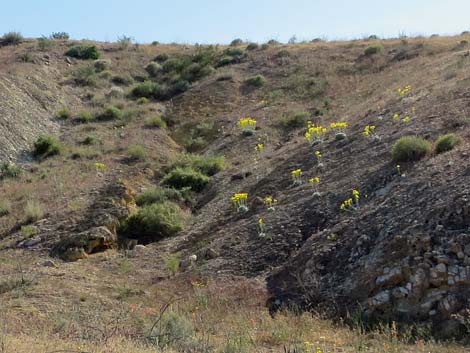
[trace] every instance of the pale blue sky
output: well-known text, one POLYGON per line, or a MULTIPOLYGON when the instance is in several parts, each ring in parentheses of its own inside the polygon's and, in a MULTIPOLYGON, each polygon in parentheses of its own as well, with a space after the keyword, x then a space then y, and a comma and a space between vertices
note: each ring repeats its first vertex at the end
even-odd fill
POLYGON ((470 29, 470 0, 281 0, 239 0, 235 1, 219 0, 175 0, 171 1, 153 0, 25 0, 9 1, 5 0, 0 9, 0 33, 15 30, 29 37, 37 37, 59 31, 66 31, 75 39, 86 38, 113 42, 118 36, 127 35, 142 43, 157 40, 161 42, 208 43, 226 43, 237 37, 254 41, 265 41, 272 38, 285 42, 294 34, 300 39, 312 39, 316 37, 325 37, 329 39, 339 39, 356 38, 371 34, 382 36, 396 36, 401 32, 409 34, 455 34, 470 29))

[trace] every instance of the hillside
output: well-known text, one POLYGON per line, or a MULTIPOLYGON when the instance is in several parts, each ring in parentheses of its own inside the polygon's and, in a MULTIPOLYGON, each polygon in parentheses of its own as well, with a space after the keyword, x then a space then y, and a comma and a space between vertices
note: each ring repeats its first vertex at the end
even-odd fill
POLYGON ((28 40, 17 46, 0 46, 0 160, 14 163, 1 166, 0 192, 0 351, 26 352, 33 346, 44 352, 67 348, 76 351, 144 352, 161 347, 170 351, 261 352, 279 351, 304 352, 314 349, 324 352, 463 352, 469 319, 470 261, 470 36, 465 34, 454 37, 411 38, 341 42, 223 46, 146 45, 115 43, 28 40), (406 136, 418 136, 425 153, 413 152, 406 158, 392 159, 395 142, 406 136), (69 51, 77 45, 98 50, 100 59, 82 59, 69 51), (445 134, 455 134, 457 142, 446 149, 436 142, 445 134), (46 153, 39 150, 37 138, 50 134, 46 153), (242 199, 235 208, 232 196, 247 192, 246 205, 242 199), (436 343, 430 337, 442 339, 456 338, 460 344, 436 343))

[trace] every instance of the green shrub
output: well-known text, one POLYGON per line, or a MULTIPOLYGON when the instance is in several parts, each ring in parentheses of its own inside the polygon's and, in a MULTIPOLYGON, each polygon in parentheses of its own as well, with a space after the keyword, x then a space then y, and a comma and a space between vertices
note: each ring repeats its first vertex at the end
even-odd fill
POLYGON ((67 108, 62 108, 57 112, 56 117, 59 119, 66 120, 71 118, 71 113, 69 109, 67 108))
POLYGON ((176 204, 170 201, 165 201, 161 203, 154 203, 149 205, 145 205, 135 213, 130 215, 124 223, 121 232, 131 238, 143 239, 149 241, 156 241, 167 237, 174 236, 178 231, 182 230, 184 222, 184 214, 180 207, 176 204))
POLYGON ((18 56, 18 60, 21 62, 28 63, 34 63, 36 58, 35 57, 34 55, 28 52, 24 53, 23 53, 18 56))
POLYGON ((380 44, 372 44, 364 49, 364 55, 369 56, 371 56, 379 53, 383 51, 384 47, 380 44))
POLYGON ((86 137, 85 138, 82 142, 82 144, 87 145, 97 145, 95 144, 99 143, 99 138, 93 135, 90 135, 86 137))
POLYGON ((168 60, 169 58, 168 54, 164 53, 160 53, 162 54, 158 54, 154 59, 154 61, 161 63, 162 63, 168 60))
POLYGON ((243 40, 239 38, 237 38, 233 40, 232 41, 230 44, 230 46, 238 46, 242 44, 243 44, 243 40))
POLYGON ((425 156, 430 152, 431 148, 431 144, 426 140, 422 138, 415 136, 405 136, 396 141, 393 147, 392 152, 392 157, 395 162, 406 162, 415 161, 419 160, 425 156))
POLYGON ((0 45, 2 46, 15 45, 19 45, 22 41, 23 43, 24 38, 20 32, 8 32, 3 35, 0 39, 0 45))
POLYGON ((166 122, 161 118, 163 117, 156 115, 158 116, 153 116, 148 118, 145 122, 145 125, 150 128, 165 128, 166 126, 166 122))
POLYGON ((145 97, 142 97, 136 100, 137 104, 142 105, 147 104, 149 101, 149 99, 145 97))
POLYGON ((74 81, 77 85, 84 86, 96 86, 97 82, 96 78, 96 74, 95 70, 93 66, 85 65, 86 66, 82 66, 77 69, 72 73, 74 81))
MULTIPOLYGON (((158 351, 165 351, 175 349, 173 350, 183 352, 198 351, 207 351, 207 349, 198 348, 198 343, 195 338, 195 331, 192 323, 189 319, 174 311, 171 311, 164 314, 158 327, 158 332, 151 332, 148 339, 156 346, 158 351)), ((167 258, 166 264, 170 271, 179 268, 179 260, 176 256, 171 256, 169 262, 167 258)))
POLYGON ((105 59, 98 59, 93 63, 95 71, 97 72, 101 72, 110 68, 111 66, 111 60, 105 59))
POLYGON ((183 80, 190 82, 194 82, 200 79, 209 75, 213 72, 213 68, 209 66, 204 66, 198 63, 193 63, 186 67, 185 69, 182 73, 181 76, 183 80))
POLYGON ((138 206, 142 206, 157 203, 162 203, 166 201, 172 201, 179 202, 183 200, 184 198, 181 192, 178 190, 170 188, 165 188, 158 186, 147 189, 136 197, 136 203, 138 206))
POLYGON ((306 112, 298 112, 293 115, 289 116, 281 121, 281 126, 288 129, 292 129, 296 128, 305 127, 307 122, 310 118, 310 114, 306 112))
POLYGON ((192 62, 191 58, 187 56, 180 56, 182 57, 178 57, 172 58, 167 60, 163 63, 162 68, 165 73, 181 73, 185 68, 189 66, 192 62))
POLYGON ((37 39, 37 45, 39 50, 44 51, 53 47, 56 43, 52 40, 46 37, 42 37, 37 39))
POLYGON ((291 56, 289 55, 291 55, 289 51, 285 49, 284 49, 277 52, 276 57, 280 58, 289 57, 291 56))
POLYGON ((37 234, 38 231, 37 227, 30 225, 25 225, 21 226, 21 233, 22 237, 27 238, 29 238, 37 234))
POLYGON ((79 44, 81 45, 76 45, 71 47, 65 54, 67 56, 79 59, 85 60, 90 59, 94 60, 99 59, 100 55, 100 53, 98 49, 95 45, 87 44, 79 44))
POLYGON ((57 40, 68 40, 70 37, 68 33, 66 32, 53 32, 50 36, 50 38, 57 40))
POLYGON ((107 80, 111 79, 113 76, 113 72, 110 70, 105 70, 101 72, 100 72, 98 76, 99 76, 99 78, 107 80))
POLYGON ((225 55, 232 56, 239 56, 243 55, 243 50, 239 48, 228 48, 224 51, 225 55))
POLYGON ((117 107, 112 105, 109 105, 105 106, 104 111, 99 115, 99 119, 102 120, 112 120, 121 119, 125 116, 124 115, 123 111, 117 107))
POLYGON ((93 114, 89 112, 80 112, 77 117, 76 120, 81 123, 88 123, 94 120, 95 118, 93 114))
POLYGON ((264 76, 260 74, 258 74, 254 76, 247 79, 245 82, 248 86, 250 86, 258 88, 263 86, 266 84, 266 80, 264 76))
POLYGON ((147 156, 147 152, 144 146, 142 145, 136 144, 135 144, 128 146, 127 153, 130 159, 135 160, 141 160, 139 161, 145 160, 146 156, 147 156))
POLYGON ((150 77, 157 77, 162 71, 162 66, 159 64, 155 62, 150 62, 145 68, 150 77))
POLYGON ((2 217, 6 216, 11 213, 12 207, 11 208, 11 203, 7 200, 0 200, 0 217, 2 217))
POLYGON ((41 204, 38 200, 29 199, 27 202, 24 209, 25 219, 26 217, 26 222, 31 223, 35 222, 42 218, 44 214, 43 208, 41 204))
POLYGON ((57 137, 50 135, 43 135, 38 138, 34 144, 34 149, 33 153, 35 157, 45 158, 51 156, 60 154, 62 147, 57 137))
POLYGON ((124 35, 119 37, 118 36, 117 42, 119 49, 124 50, 128 48, 132 43, 133 41, 132 37, 131 37, 124 35))
POLYGON ((460 137, 455 134, 451 133, 439 137, 436 143, 435 148, 435 152, 438 154, 452 150, 455 146, 461 142, 461 141, 460 137))
POLYGON ((168 96, 168 87, 165 85, 149 81, 144 82, 139 84, 132 89, 131 93, 135 98, 139 98, 143 97, 148 98, 162 99, 168 96))
POLYGON ((212 176, 223 170, 225 167, 225 158, 222 156, 206 156, 195 154, 186 154, 179 158, 179 161, 174 164, 174 167, 189 167, 203 174, 208 176, 212 176))
POLYGON ((217 63, 217 67, 221 67, 224 66, 229 65, 236 62, 236 59, 230 56, 223 56, 222 59, 221 57, 217 63))
POLYGON ((0 179, 7 178, 16 178, 20 176, 22 169, 14 163, 5 161, 1 162, 0 163, 0 179))
POLYGON ((129 86, 130 85, 134 82, 134 80, 130 75, 124 74, 122 75, 116 75, 112 78, 112 82, 117 85, 129 86))
POLYGON ((259 47, 260 46, 256 43, 249 43, 246 49, 249 51, 257 50, 259 47))
POLYGON ((173 169, 167 174, 163 177, 163 184, 178 189, 190 188, 192 191, 199 192, 203 190, 208 184, 210 180, 210 177, 192 168, 192 167, 187 166, 185 167, 177 167, 173 169))

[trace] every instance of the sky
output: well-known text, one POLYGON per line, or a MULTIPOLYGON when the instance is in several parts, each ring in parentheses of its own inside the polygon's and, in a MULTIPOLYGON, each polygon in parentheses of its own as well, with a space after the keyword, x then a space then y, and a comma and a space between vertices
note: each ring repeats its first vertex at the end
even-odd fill
POLYGON ((171 0, 24 0, 4 1, 0 8, 0 33, 18 31, 27 37, 38 37, 56 32, 66 31, 75 39, 90 39, 104 41, 114 41, 122 35, 131 37, 138 43, 157 41, 164 43, 228 43, 235 38, 259 42, 274 39, 285 42, 294 35, 300 40, 310 40, 318 37, 330 40, 360 38, 373 34, 383 37, 396 37, 400 34, 414 35, 457 34, 470 29, 470 0, 236 0, 171 0))

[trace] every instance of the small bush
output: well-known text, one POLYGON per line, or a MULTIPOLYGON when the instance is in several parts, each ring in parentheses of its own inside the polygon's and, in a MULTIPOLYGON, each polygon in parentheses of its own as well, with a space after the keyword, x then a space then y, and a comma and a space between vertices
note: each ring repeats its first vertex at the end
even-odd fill
POLYGON ((52 40, 48 38, 44 37, 42 37, 37 39, 37 45, 39 50, 41 51, 45 51, 48 49, 52 48, 56 43, 52 40))
POLYGON ((181 73, 185 68, 189 66, 192 62, 191 58, 186 56, 181 56, 183 57, 176 57, 169 59, 163 63, 162 68, 165 73, 181 73))
POLYGON ((81 123, 88 123, 94 120, 95 118, 93 114, 89 112, 80 112, 77 117, 76 120, 81 123))
POLYGON ((57 40, 68 40, 70 37, 68 33, 66 32, 53 32, 50 36, 50 38, 57 40))
POLYGON ((98 49, 95 45, 87 44, 82 44, 80 45, 76 45, 71 47, 65 54, 67 56, 79 59, 86 60, 90 59, 95 60, 99 59, 100 55, 100 53, 98 49))
POLYGON ((220 67, 224 66, 229 65, 236 62, 236 59, 230 56, 223 56, 223 57, 219 59, 216 66, 219 67, 220 67))
POLYGON ((112 105, 109 105, 105 106, 104 111, 99 115, 99 119, 102 120, 111 120, 122 119, 124 115, 123 111, 117 107, 112 105))
POLYGON ((130 215, 124 223, 121 232, 131 238, 143 239, 149 241, 156 241, 167 237, 174 236, 178 231, 182 230, 184 222, 184 215, 180 207, 176 204, 170 201, 166 201, 162 203, 155 203, 144 206, 135 213, 130 215))
POLYGON ((254 87, 258 88, 263 86, 266 84, 266 80, 264 76, 260 74, 258 74, 254 76, 247 79, 245 82, 248 86, 254 87))
POLYGON ((157 77, 162 71, 162 66, 159 64, 155 62, 150 62, 145 68, 146 72, 148 73, 150 77, 157 77))
POLYGON ((179 190, 169 188, 165 188, 158 186, 147 189, 136 197, 136 205, 141 206, 148 205, 156 203, 162 203, 166 201, 170 201, 179 202, 185 199, 182 194, 179 190))
POLYGON ((239 56, 243 55, 243 50, 239 48, 228 48, 224 51, 225 55, 232 56, 239 56))
POLYGON ((117 42, 119 49, 124 50, 128 48, 132 43, 133 41, 132 37, 127 36, 123 35, 123 36, 118 37, 117 42))
POLYGON ((160 53, 162 54, 158 54, 154 59, 155 62, 162 63, 168 60, 169 58, 168 54, 164 53, 160 53))
POLYGON ((21 168, 15 164, 11 162, 7 162, 5 161, 0 163, 0 179, 7 178, 16 178, 20 176, 21 172, 21 168))
POLYGON ((374 44, 369 46, 364 49, 364 55, 369 56, 371 56, 379 53, 383 51, 384 47, 380 44, 374 44))
POLYGON ((299 112, 291 116, 289 116, 281 121, 281 126, 288 129, 293 129, 303 127, 305 127, 307 122, 310 117, 310 114, 306 112, 299 112))
POLYGON ((143 97, 148 98, 157 98, 155 99, 166 97, 168 92, 168 87, 164 85, 150 81, 146 81, 140 84, 139 84, 132 89, 131 93, 135 98, 139 98, 143 97))
POLYGON ((57 112, 56 116, 58 119, 67 120, 71 118, 71 113, 69 109, 67 108, 62 108, 57 112))
POLYGON ((194 82, 200 79, 209 75, 213 72, 213 68, 209 66, 204 66, 198 63, 193 63, 187 67, 183 72, 181 76, 183 80, 187 81, 188 82, 194 82))
POLYGON ((212 176, 223 170, 225 167, 225 158, 222 156, 204 156, 196 154, 186 154, 181 157, 177 163, 175 163, 174 167, 184 167, 188 166, 195 170, 200 172, 208 176, 212 176))
POLYGON ((284 49, 277 52, 276 57, 280 58, 289 57, 291 55, 289 51, 285 49, 284 49))
POLYGON ((184 167, 177 167, 173 169, 167 174, 163 177, 163 184, 178 189, 190 188, 192 191, 199 192, 203 190, 206 187, 210 180, 210 177, 188 166, 184 167))
POLYGON ((96 86, 97 82, 96 77, 96 73, 94 68, 95 67, 86 65, 87 66, 82 66, 75 70, 72 75, 73 75, 74 82, 78 85, 83 86, 96 86))
POLYGON ((451 133, 439 137, 436 143, 435 148, 435 152, 438 154, 452 150, 455 146, 461 142, 461 141, 460 137, 455 134, 451 133))
POLYGON ((44 212, 41 204, 38 200, 34 200, 30 199, 32 200, 28 200, 25 206, 24 211, 26 222, 31 223, 35 222, 42 218, 44 216, 44 212))
POLYGON ((431 144, 426 140, 422 138, 414 136, 405 136, 396 141, 393 147, 392 152, 392 157, 395 162, 405 162, 418 161, 429 153, 431 149, 431 144))
POLYGON ((107 80, 111 79, 113 76, 113 72, 110 70, 105 70, 101 72, 100 72, 98 76, 99 78, 107 80))
POLYGON ((43 135, 38 138, 34 144, 34 149, 33 153, 35 157, 45 158, 56 155, 60 154, 62 147, 57 137, 49 135, 43 135))
POLYGON ((36 58, 35 57, 34 55, 28 52, 24 53, 23 53, 18 56, 18 60, 21 62, 28 63, 35 63, 36 58))
POLYGON ((87 145, 95 145, 100 142, 99 141, 98 137, 97 137, 93 135, 90 135, 86 137, 85 138, 82 142, 82 144, 87 145))
POLYGON ((128 147, 127 152, 128 156, 133 160, 141 160, 139 161, 145 160, 146 156, 147 156, 147 152, 144 146, 142 145, 137 144, 133 144, 128 147))
POLYGON ((150 128, 164 128, 166 127, 166 123, 162 118, 161 116, 153 116, 145 120, 145 125, 150 128))
POLYGON ((238 46, 243 44, 243 40, 239 38, 237 38, 233 40, 232 41, 230 44, 230 46, 238 46))
POLYGON ((140 97, 142 98, 137 99, 136 103, 140 105, 143 105, 149 103, 149 99, 145 97, 140 97))
POLYGON ((19 45, 22 41, 23 43, 24 38, 21 33, 17 32, 8 32, 3 35, 0 39, 0 45, 4 46, 13 45, 19 45))
POLYGON ((96 71, 97 72, 101 72, 110 68, 111 66, 111 60, 105 59, 96 59, 94 63, 94 68, 96 71))
POLYGON ((11 208, 11 203, 7 200, 0 200, 0 217, 2 217, 6 216, 11 213, 12 207, 11 208))
MULTIPOLYGON (((159 350, 169 350, 168 348, 173 348, 177 351, 183 352, 196 351, 205 351, 202 349, 197 349, 198 343, 195 339, 195 331, 191 321, 177 312, 172 311, 162 316, 157 336, 153 336, 151 332, 149 339, 159 350)), ((172 259, 171 262, 166 263, 170 270, 179 267, 179 260, 172 259), (174 266, 177 262, 178 266, 174 266)), ((175 256, 170 257, 175 259, 175 256)))
POLYGON ((260 46, 256 43, 249 43, 246 48, 249 51, 253 51, 258 49, 259 47, 260 46))
POLYGON ((129 86, 130 85, 134 82, 134 79, 129 75, 125 75, 125 74, 123 75, 116 75, 112 78, 112 82, 117 85, 129 86))

